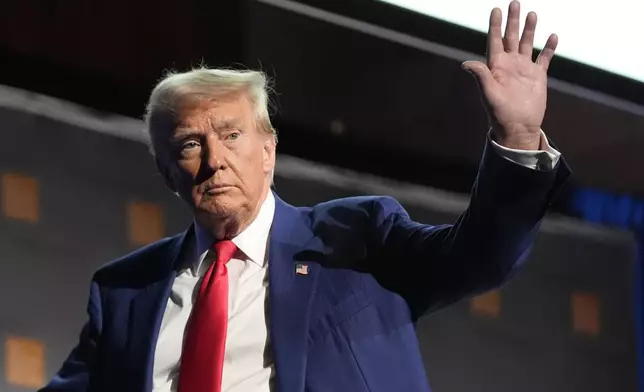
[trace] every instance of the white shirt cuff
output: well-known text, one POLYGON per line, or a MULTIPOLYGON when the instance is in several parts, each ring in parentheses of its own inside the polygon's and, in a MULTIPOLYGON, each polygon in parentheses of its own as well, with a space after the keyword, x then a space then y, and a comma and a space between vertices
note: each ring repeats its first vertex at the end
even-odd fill
POLYGON ((547 147, 543 150, 518 150, 505 147, 495 142, 492 138, 490 133, 488 133, 488 137, 492 145, 497 153, 504 158, 514 163, 536 170, 552 170, 557 164, 562 153, 551 147, 544 132, 541 130, 541 145, 547 147))

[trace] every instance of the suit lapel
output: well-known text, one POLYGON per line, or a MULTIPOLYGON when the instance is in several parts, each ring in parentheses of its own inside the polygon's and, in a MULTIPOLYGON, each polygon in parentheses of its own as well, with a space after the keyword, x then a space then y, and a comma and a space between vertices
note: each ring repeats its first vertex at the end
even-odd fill
POLYGON ((129 360, 132 365, 133 391, 152 391, 152 377, 156 345, 164 312, 176 274, 176 267, 192 242, 193 231, 192 227, 181 235, 172 239, 167 252, 158 259, 149 261, 152 271, 147 271, 151 277, 144 286, 135 296, 131 302, 129 321, 127 351, 129 360))
POLYGON ((307 262, 305 250, 316 251, 322 248, 314 236, 309 225, 299 211, 276 197, 276 209, 270 236, 269 251, 269 319, 277 382, 277 391, 298 391, 304 389, 308 333, 310 310, 320 267, 317 263, 307 262), (299 273, 295 272, 298 265, 302 266, 299 273))

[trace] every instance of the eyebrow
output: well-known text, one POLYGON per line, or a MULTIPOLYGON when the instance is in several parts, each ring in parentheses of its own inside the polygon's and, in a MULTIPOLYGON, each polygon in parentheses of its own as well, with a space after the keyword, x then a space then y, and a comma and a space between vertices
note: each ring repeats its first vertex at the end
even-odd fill
MULTIPOLYGON (((219 131, 234 128, 240 128, 240 121, 233 119, 225 119, 221 120, 216 120, 212 121, 213 125, 215 131, 219 131)), ((203 132, 196 129, 188 128, 178 127, 175 134, 173 135, 172 139, 176 140, 185 138, 202 136, 203 132)))
POLYGON ((221 120, 216 120, 212 121, 213 124, 215 129, 217 130, 233 128, 239 128, 240 126, 240 121, 236 119, 219 119, 221 120))
POLYGON ((203 133, 197 130, 188 128, 187 128, 182 129, 177 130, 177 132, 172 135, 171 140, 174 141, 179 141, 184 139, 191 138, 201 137, 203 133))

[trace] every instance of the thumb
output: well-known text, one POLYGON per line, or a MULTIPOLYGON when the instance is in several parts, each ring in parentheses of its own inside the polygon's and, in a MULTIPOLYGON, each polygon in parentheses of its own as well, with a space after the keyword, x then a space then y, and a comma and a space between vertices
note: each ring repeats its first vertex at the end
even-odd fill
POLYGON ((477 80, 481 86, 481 87, 487 84, 487 83, 492 77, 491 71, 489 69, 486 64, 478 61, 467 61, 462 63, 462 68, 466 71, 472 74, 477 80))

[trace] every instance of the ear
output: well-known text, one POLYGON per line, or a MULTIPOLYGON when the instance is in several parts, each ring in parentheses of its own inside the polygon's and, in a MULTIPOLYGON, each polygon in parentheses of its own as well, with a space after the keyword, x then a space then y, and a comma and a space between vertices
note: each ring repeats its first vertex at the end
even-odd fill
POLYGON ((269 135, 266 139, 263 148, 263 167, 265 174, 267 174, 273 171, 275 167, 276 157, 276 139, 273 135, 269 135))
POLYGON ((161 162, 161 160, 157 157, 155 157, 155 162, 158 170, 164 179, 166 185, 173 193, 177 193, 177 188, 171 174, 169 167, 161 162))

